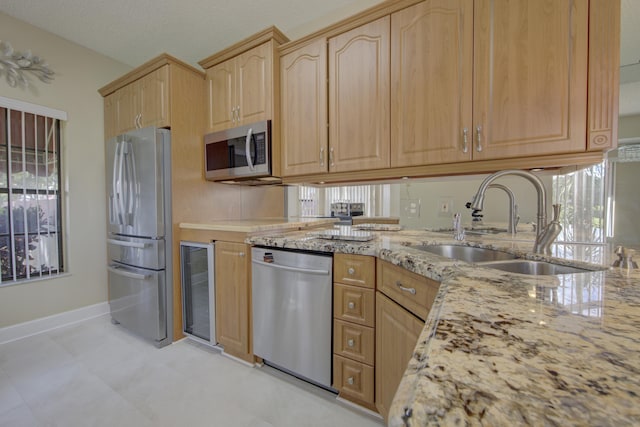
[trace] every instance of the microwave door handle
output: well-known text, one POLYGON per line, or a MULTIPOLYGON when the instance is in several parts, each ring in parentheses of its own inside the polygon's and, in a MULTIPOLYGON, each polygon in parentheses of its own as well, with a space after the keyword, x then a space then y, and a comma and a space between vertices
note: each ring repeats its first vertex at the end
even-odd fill
POLYGON ((255 169, 251 158, 250 147, 251 140, 252 136, 252 128, 249 128, 248 132, 247 133, 245 144, 245 155, 247 162, 248 165, 251 171, 255 169))

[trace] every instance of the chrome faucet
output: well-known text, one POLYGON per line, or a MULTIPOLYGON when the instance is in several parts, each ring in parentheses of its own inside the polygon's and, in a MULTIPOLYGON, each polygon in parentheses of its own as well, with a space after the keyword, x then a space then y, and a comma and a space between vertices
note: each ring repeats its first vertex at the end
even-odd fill
POLYGON ((486 188, 495 188, 503 190, 508 195, 509 201, 509 212, 508 227, 507 231, 515 236, 517 229, 517 225, 519 221, 518 211, 518 207, 515 203, 515 198, 513 193, 507 186, 500 184, 491 184, 486 188))
POLYGON ((503 176, 510 175, 519 176, 526 179, 533 184, 537 192, 537 218, 536 239, 534 244, 533 251, 537 253, 543 253, 544 249, 542 243, 549 239, 545 235, 547 228, 546 190, 541 180, 535 175, 530 172, 521 170, 502 170, 489 175, 481 184, 477 192, 473 198, 470 207, 476 211, 481 211, 483 208, 485 193, 489 186, 497 179, 503 176))

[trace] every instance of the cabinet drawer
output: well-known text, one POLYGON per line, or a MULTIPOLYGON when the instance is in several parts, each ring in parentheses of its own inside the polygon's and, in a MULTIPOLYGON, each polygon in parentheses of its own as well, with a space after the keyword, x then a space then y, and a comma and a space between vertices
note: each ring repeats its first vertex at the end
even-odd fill
POLYGON ((343 394, 347 395, 368 403, 374 403, 374 368, 370 366, 360 363, 335 355, 334 356, 334 369, 333 386, 343 394))
POLYGON ((370 256, 336 253, 334 256, 334 281, 345 284, 370 288, 375 288, 375 258, 370 256))
POLYGON ((439 282, 424 277, 384 261, 379 261, 377 265, 378 271, 377 270, 378 289, 386 295, 423 320, 425 320, 436 296, 440 286, 439 282))
POLYGON ((369 327, 359 325, 338 320, 334 320, 334 340, 333 345, 334 353, 362 363, 373 365, 374 361, 375 338, 374 329, 369 327))
POLYGON ((374 303, 375 297, 373 289, 368 289, 334 283, 334 317, 338 319, 371 327, 374 327, 375 308, 374 303))

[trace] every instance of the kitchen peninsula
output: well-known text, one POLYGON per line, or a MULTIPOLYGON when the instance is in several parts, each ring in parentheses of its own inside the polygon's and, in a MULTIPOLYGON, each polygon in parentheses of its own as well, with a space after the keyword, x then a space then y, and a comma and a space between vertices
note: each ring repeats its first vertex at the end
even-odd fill
POLYGON ((442 283, 393 402, 388 420, 389 426, 450 425, 634 425, 640 423, 640 410, 638 406, 640 363, 640 333, 637 327, 640 322, 640 274, 637 270, 629 272, 611 268, 569 260, 552 258, 554 263, 579 265, 595 271, 571 275, 529 276, 504 272, 427 253, 413 247, 422 244, 451 244, 501 249, 524 258, 543 260, 548 258, 530 253, 532 241, 476 237, 469 237, 463 242, 454 241, 448 233, 433 233, 415 230, 405 230, 396 232, 381 232, 370 242, 346 242, 311 238, 306 231, 250 237, 246 243, 271 247, 377 256, 378 262, 385 261, 442 283))

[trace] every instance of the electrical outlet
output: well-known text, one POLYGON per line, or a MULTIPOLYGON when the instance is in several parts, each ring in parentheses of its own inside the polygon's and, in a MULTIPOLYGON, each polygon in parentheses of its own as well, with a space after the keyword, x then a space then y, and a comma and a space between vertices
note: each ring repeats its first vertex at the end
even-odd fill
POLYGON ((452 215, 453 207, 453 199, 451 198, 440 198, 438 202, 438 216, 443 217, 448 217, 452 215))

